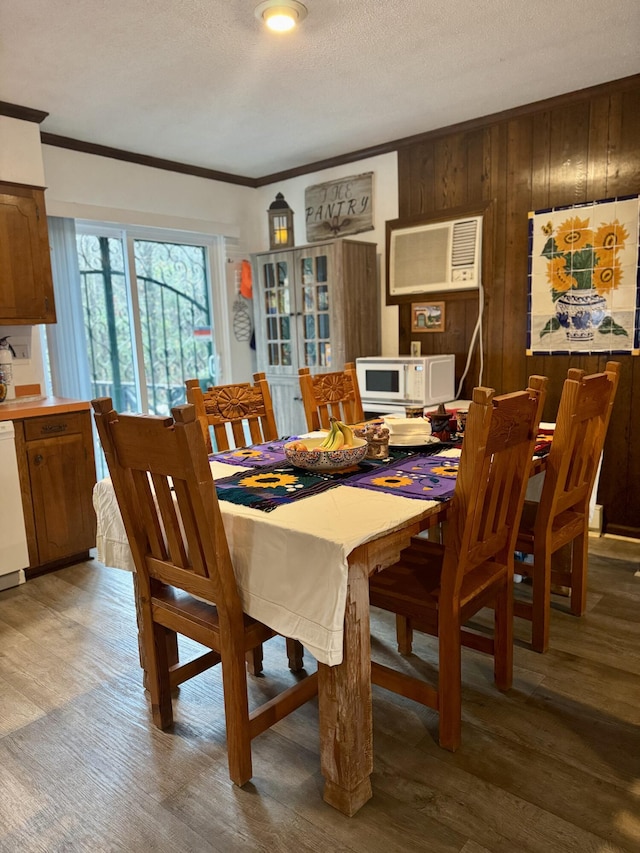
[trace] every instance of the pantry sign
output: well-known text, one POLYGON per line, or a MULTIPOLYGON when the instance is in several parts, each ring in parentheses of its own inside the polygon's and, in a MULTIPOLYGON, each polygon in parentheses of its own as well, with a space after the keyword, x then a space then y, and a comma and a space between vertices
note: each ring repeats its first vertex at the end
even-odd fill
POLYGON ((305 193, 306 242, 313 242, 367 231, 374 229, 373 216, 373 171, 362 174, 306 187, 305 193))

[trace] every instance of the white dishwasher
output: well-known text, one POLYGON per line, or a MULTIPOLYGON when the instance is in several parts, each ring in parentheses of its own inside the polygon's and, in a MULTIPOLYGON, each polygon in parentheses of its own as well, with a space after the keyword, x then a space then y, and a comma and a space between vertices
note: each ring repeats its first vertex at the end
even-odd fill
POLYGON ((12 421, 0 421, 0 591, 17 585, 25 581, 25 569, 29 564, 28 551, 14 438, 14 429, 12 421))

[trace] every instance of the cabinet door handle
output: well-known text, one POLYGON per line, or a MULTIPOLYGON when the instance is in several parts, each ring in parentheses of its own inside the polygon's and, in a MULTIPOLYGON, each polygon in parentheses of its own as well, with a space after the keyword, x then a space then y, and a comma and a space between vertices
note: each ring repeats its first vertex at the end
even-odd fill
POLYGON ((53 433, 62 432, 67 429, 67 423, 58 423, 56 424, 49 424, 42 427, 42 432, 49 434, 53 433))
POLYGON ((43 457, 41 454, 37 454, 34 458, 34 463, 37 465, 41 464, 43 461, 43 457))

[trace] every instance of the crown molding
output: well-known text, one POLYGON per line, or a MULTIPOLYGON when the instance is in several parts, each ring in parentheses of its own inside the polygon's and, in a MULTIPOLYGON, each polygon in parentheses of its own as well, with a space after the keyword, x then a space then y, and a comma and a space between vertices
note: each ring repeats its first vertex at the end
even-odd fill
POLYGON ((41 111, 6 102, 0 101, 0 115, 41 124, 50 113, 41 111))
POLYGON ((207 179, 254 188, 258 185, 255 179, 169 160, 110 147, 45 132, 41 132, 41 140, 43 144, 123 161, 207 179))

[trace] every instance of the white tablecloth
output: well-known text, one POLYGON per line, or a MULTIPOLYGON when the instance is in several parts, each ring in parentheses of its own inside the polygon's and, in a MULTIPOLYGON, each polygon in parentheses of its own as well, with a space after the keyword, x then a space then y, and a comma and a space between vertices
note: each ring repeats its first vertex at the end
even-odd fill
MULTIPOLYGON (((298 639, 322 663, 335 666, 342 661, 343 625, 348 573, 348 555, 358 546, 414 518, 436 503, 340 485, 268 512, 219 501, 244 610, 250 615, 286 636, 298 639)), ((95 485, 94 504, 98 520, 97 539, 98 558, 106 565, 131 570, 134 566, 111 482, 106 478, 95 485)), ((212 461, 211 466, 214 478, 223 478, 244 469, 212 461)))

